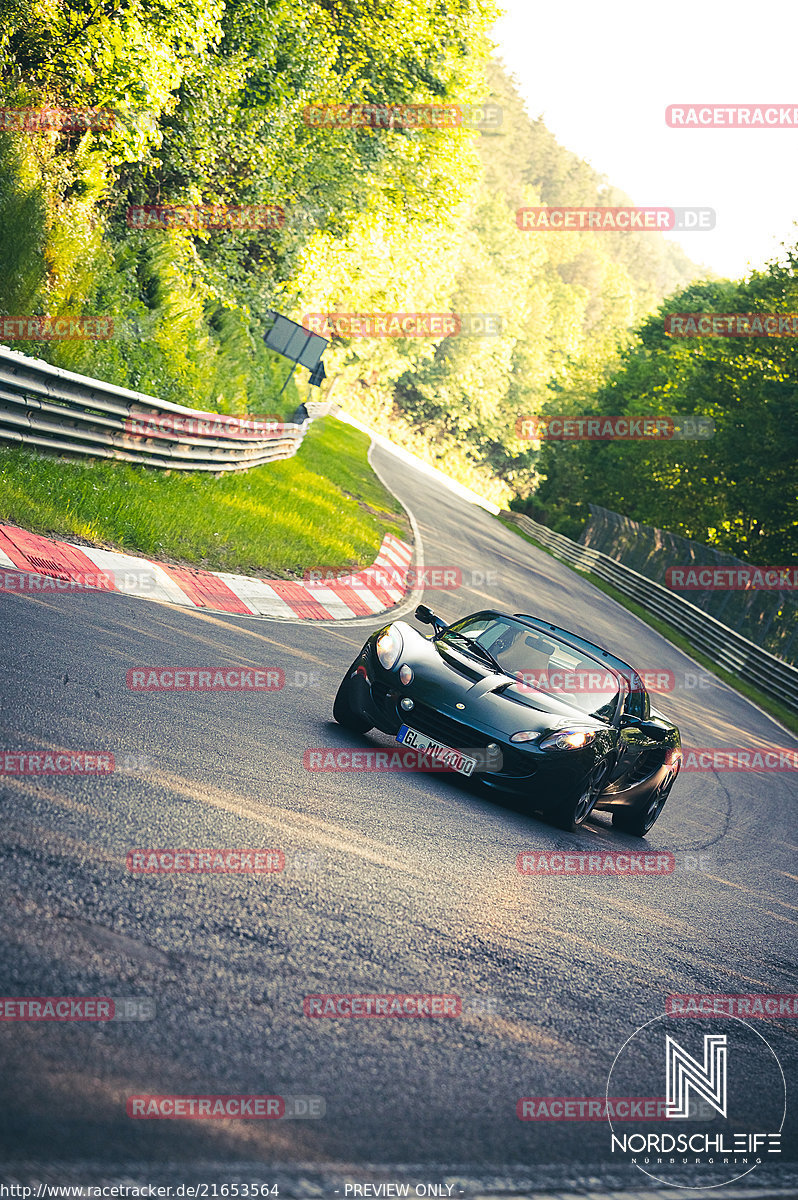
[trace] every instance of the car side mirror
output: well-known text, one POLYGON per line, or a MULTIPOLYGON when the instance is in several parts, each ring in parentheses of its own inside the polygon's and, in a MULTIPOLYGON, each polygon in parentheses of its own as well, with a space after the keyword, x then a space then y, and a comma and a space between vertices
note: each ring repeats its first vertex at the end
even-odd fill
POLYGON ((433 626, 435 630, 435 636, 439 636, 443 632, 450 627, 441 619, 437 616, 432 609, 422 604, 417 606, 415 613, 415 618, 423 624, 429 624, 433 626))
POLYGON ((620 722, 621 728, 636 728, 645 736, 653 740, 661 741, 667 739, 670 735, 670 730, 657 721, 647 720, 633 714, 622 714, 620 722))
POLYGON ((626 713, 621 713, 620 724, 621 728, 638 727, 641 725, 641 718, 637 715, 626 713))
POLYGON ((671 730, 657 721, 651 720, 642 720, 639 725, 640 731, 646 736, 653 740, 658 741, 667 740, 671 735, 671 730))

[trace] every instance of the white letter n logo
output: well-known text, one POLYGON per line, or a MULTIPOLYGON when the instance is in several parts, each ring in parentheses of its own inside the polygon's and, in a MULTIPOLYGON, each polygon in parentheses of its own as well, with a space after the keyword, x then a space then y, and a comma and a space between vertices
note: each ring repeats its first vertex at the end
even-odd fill
POLYGON ((704 1061, 703 1066, 682 1048, 672 1037, 666 1034, 666 1118, 689 1118, 689 1093, 690 1089, 711 1104, 721 1116, 726 1117, 726 1073, 727 1035, 704 1035, 704 1061))

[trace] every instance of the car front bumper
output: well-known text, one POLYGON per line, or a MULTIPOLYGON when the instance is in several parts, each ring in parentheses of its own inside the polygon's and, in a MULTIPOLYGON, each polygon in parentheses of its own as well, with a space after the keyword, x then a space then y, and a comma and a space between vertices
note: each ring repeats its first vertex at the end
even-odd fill
POLYGON ((472 721, 465 723, 452 704, 432 706, 418 695, 418 687, 401 685, 394 671, 384 670, 377 660, 368 643, 362 654, 350 672, 353 704, 363 712, 381 732, 395 738, 403 724, 477 760, 477 766, 472 777, 484 786, 505 793, 523 797, 541 811, 581 785, 596 760, 592 749, 554 753, 542 751, 533 743, 522 746, 510 743, 508 736, 497 729, 472 721), (413 700, 413 708, 408 711, 399 707, 402 699, 413 700))

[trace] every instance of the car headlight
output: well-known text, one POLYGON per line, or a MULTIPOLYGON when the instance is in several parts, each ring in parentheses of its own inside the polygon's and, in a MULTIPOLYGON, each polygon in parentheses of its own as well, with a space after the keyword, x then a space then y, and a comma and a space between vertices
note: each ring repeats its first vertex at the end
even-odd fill
POLYGON ((379 662, 386 669, 393 668, 401 655, 403 647, 403 640, 401 634, 392 624, 380 634, 376 642, 376 651, 379 662))
POLYGON ((539 743, 540 748, 544 750, 569 750, 580 749, 595 741, 596 734, 593 730, 574 728, 566 728, 547 735, 539 743))

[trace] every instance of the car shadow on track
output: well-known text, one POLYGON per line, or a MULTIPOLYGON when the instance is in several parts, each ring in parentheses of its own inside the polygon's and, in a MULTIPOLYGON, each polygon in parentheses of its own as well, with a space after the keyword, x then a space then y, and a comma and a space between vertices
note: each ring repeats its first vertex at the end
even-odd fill
MULTIPOLYGON (((610 812, 595 812, 576 832, 568 833, 549 822, 523 798, 487 786, 477 777, 467 778, 452 771, 415 769, 411 770, 393 768, 394 772, 417 777, 425 786, 430 779, 441 786, 447 799, 457 800, 469 798, 497 813, 522 819, 531 832, 536 829, 555 839, 557 848, 566 847, 577 851, 595 849, 599 841, 605 848, 644 850, 652 849, 647 839, 632 836, 614 828, 610 812)), ((394 739, 378 730, 373 730, 366 734, 358 734, 344 728, 334 721, 327 721, 322 726, 326 734, 336 735, 331 741, 330 749, 400 752, 403 748, 394 739)))

